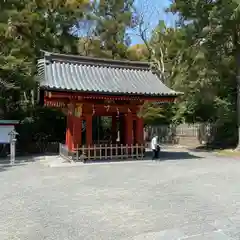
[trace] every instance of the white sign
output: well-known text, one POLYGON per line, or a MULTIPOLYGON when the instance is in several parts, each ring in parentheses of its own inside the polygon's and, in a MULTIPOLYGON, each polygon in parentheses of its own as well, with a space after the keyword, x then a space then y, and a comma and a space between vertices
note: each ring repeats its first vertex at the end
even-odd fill
POLYGON ((3 143, 10 143, 10 137, 9 133, 14 130, 14 126, 8 125, 0 125, 0 144, 3 143))

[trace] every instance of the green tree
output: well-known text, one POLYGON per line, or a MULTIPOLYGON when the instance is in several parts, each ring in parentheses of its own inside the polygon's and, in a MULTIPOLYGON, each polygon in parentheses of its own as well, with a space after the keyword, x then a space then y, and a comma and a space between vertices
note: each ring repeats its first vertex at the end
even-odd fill
POLYGON ((184 101, 180 104, 178 114, 183 116, 189 121, 210 121, 215 122, 223 131, 230 133, 234 137, 236 122, 236 91, 239 84, 235 77, 239 75, 239 21, 238 4, 233 1, 209 1, 199 0, 187 2, 180 0, 175 0, 172 4, 170 10, 179 15, 180 19, 179 24, 181 28, 186 30, 186 50, 180 63, 180 70, 175 78, 176 84, 181 85, 185 88, 185 93, 184 101), (231 129, 230 131, 226 131, 226 129, 231 129))
MULTIPOLYGON (((174 106, 165 108, 164 114, 174 115, 172 119, 173 122, 210 122, 215 124, 218 129, 216 139, 222 142, 227 142, 229 137, 232 142, 237 134, 240 135, 236 130, 237 123, 236 122, 237 117, 236 110, 240 111, 240 106, 237 107, 237 93, 240 94, 239 88, 240 84, 240 68, 239 21, 239 1, 230 0, 224 1, 218 0, 214 1, 196 0, 190 1, 178 0, 174 0, 167 11, 178 14, 177 28, 168 28, 161 20, 149 39, 147 30, 144 26, 145 22, 140 18, 139 28, 141 36, 150 53, 149 58, 155 68, 168 86, 185 93, 174 106)), ((153 112, 158 110, 149 108, 153 115, 158 115, 153 112)), ((240 113, 237 118, 240 119, 240 113)))
POLYGON ((79 21, 84 18, 84 13, 89 11, 90 3, 83 0, 57 0, 53 1, 47 0, 33 0, 35 1, 26 0, 18 1, 12 0, 10 1, 1 1, 0 6, 1 11, 0 22, 0 89, 1 93, 0 104, 1 114, 6 117, 11 117, 12 113, 26 109, 29 105, 33 105, 35 98, 35 94, 37 85, 34 77, 36 72, 36 60, 41 56, 41 49, 57 52, 73 53, 77 53, 77 39, 72 33, 72 28, 78 25, 79 21))
MULTIPOLYGON (((156 27, 152 32, 150 39, 148 39, 147 31, 148 24, 145 25, 144 19, 140 18, 139 25, 139 33, 144 43, 147 54, 144 59, 149 61, 152 68, 156 71, 160 78, 166 85, 175 89, 176 90, 183 90, 176 84, 175 78, 180 68, 179 63, 185 50, 185 32, 181 29, 176 29, 171 27, 167 27, 164 21, 160 20, 158 25, 156 27)), ((175 120, 173 116, 176 110, 171 104, 167 104, 163 106, 156 104, 153 105, 146 103, 145 109, 145 113, 142 115, 147 123, 151 122, 155 124, 170 123, 174 120, 175 121, 179 121, 179 118, 175 120), (160 118, 159 113, 162 113, 160 118), (163 116, 167 116, 164 119, 163 116)))
POLYGON ((145 44, 135 44, 137 45, 130 46, 127 50, 127 57, 129 60, 138 61, 147 61, 149 58, 149 52, 145 44))
POLYGON ((98 1, 95 1, 95 8, 94 15, 95 21, 94 40, 98 40, 100 44, 100 48, 103 55, 110 58, 117 59, 126 58, 127 50, 130 43, 130 39, 127 33, 127 29, 133 27, 134 22, 133 15, 133 0, 102 0, 98 1))

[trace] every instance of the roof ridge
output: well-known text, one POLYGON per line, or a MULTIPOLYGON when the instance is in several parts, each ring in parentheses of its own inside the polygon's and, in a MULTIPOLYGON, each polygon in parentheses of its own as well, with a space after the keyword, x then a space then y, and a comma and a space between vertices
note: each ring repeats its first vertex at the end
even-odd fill
POLYGON ((76 64, 76 63, 80 64, 96 66, 114 67, 116 68, 137 69, 146 70, 150 70, 150 63, 148 62, 133 61, 125 60, 118 60, 102 58, 91 57, 78 55, 61 54, 57 53, 53 53, 45 51, 43 51, 44 53, 44 59, 50 61, 55 61, 72 63, 76 64))

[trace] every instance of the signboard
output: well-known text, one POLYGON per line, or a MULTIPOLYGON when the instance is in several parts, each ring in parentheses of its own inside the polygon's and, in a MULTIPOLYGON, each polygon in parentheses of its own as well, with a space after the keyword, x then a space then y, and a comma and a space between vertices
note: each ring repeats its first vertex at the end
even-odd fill
POLYGON ((10 137, 9 133, 14 130, 14 126, 12 125, 0 125, 0 144, 6 143, 10 143, 10 137))

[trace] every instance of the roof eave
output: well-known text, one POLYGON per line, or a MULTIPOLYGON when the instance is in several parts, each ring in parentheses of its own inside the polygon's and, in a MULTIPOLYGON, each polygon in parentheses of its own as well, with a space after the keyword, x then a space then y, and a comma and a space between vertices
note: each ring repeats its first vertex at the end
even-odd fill
POLYGON ((66 92, 66 91, 70 93, 84 93, 93 94, 104 95, 121 96, 131 96, 134 94, 134 96, 139 97, 151 97, 155 98, 160 97, 164 97, 175 98, 183 94, 179 92, 165 93, 154 94, 146 93, 133 93, 117 92, 109 92, 91 91, 86 91, 80 90, 66 89, 54 88, 46 86, 40 86, 40 89, 43 90, 53 91, 60 92, 66 92))

